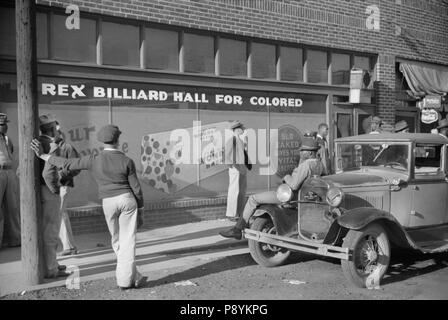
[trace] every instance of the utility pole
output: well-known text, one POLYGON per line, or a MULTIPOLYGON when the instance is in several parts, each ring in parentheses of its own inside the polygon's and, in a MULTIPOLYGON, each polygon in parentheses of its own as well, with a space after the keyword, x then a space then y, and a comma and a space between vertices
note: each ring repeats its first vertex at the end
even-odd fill
POLYGON ((40 197, 39 162, 30 148, 31 140, 38 135, 37 120, 38 115, 37 86, 36 39, 36 17, 34 0, 15 0, 16 20, 17 82, 18 106, 19 150, 20 185, 21 234, 21 256, 23 276, 26 285, 30 286, 42 283, 44 266, 42 234, 42 221, 40 197))

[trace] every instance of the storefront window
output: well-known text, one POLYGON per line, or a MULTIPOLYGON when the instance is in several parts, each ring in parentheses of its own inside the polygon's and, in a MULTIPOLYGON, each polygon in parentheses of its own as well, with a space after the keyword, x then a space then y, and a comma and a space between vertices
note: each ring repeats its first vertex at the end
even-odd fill
POLYGON ((369 70, 371 69, 370 64, 370 59, 369 57, 361 56, 355 56, 354 59, 354 68, 362 69, 365 70, 369 70))
POLYGON ((302 49, 289 47, 281 47, 281 80, 290 81, 303 81, 303 54, 302 49))
POLYGON ((308 77, 308 82, 313 83, 328 83, 328 76, 327 57, 327 53, 322 51, 307 50, 307 55, 308 77))
POLYGON ((252 59, 252 77, 262 79, 276 79, 276 50, 274 45, 265 44, 253 42, 252 47, 252 53, 251 51, 252 59))
POLYGON ((206 36, 186 33, 184 35, 184 46, 185 72, 199 73, 203 73, 214 74, 214 38, 210 36, 206 36))
POLYGON ((53 19, 51 48, 52 58, 56 60, 60 60, 80 62, 95 63, 96 61, 96 21, 91 19, 80 18, 80 29, 67 29, 65 25, 67 17, 64 15, 54 14, 53 19))
POLYGON ((223 38, 221 38, 219 43, 220 59, 220 75, 227 76, 247 76, 247 58, 246 49, 247 45, 245 41, 241 41, 223 38))
POLYGON ((177 31, 164 30, 151 28, 146 28, 146 40, 145 44, 146 48, 146 68, 151 69, 163 70, 178 71, 178 33, 177 31))
POLYGON ((349 84, 350 82, 350 56, 346 54, 338 54, 334 53, 336 54, 332 54, 332 84, 336 85, 340 85, 349 84))
POLYGON ((132 25, 128 25, 109 22, 102 22, 102 46, 103 64, 108 65, 114 65, 138 67, 140 65, 139 60, 139 27, 132 25))
MULTIPOLYGON (((0 55, 9 56, 16 56, 16 43, 15 12, 14 8, 8 8, 0 7, 0 55)), ((37 58, 48 58, 48 52, 47 45, 48 47, 47 36, 47 14, 43 13, 36 13, 37 53, 37 58)))

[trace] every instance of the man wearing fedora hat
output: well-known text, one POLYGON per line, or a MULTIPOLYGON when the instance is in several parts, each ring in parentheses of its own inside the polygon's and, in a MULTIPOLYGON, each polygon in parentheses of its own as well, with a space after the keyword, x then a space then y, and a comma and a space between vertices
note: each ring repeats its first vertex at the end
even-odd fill
POLYGON ((226 217, 233 220, 238 218, 238 213, 243 210, 247 184, 247 170, 251 170, 251 166, 248 161, 248 156, 245 147, 245 143, 241 137, 245 129, 243 125, 240 121, 235 121, 230 124, 230 129, 233 130, 233 137, 227 142, 225 150, 225 162, 228 166, 229 180, 226 211, 226 217))
POLYGON ((121 289, 138 288, 145 282, 145 278, 138 272, 135 261, 136 239, 136 233, 140 223, 139 219, 144 206, 143 194, 137 176, 134 161, 118 150, 120 131, 116 125, 105 125, 98 131, 97 140, 103 144, 104 148, 98 155, 89 155, 79 158, 68 159, 43 153, 42 147, 37 139, 33 139, 31 146, 37 156, 49 164, 67 170, 90 170, 97 183, 105 217, 111 237, 112 246, 117 258, 116 276, 117 284, 121 289))
POLYGON ((439 126, 436 128, 439 130, 439 134, 445 137, 448 137, 448 119, 444 118, 439 122, 439 126))
POLYGON ((7 137, 8 126, 7 124, 9 121, 6 114, 0 112, 0 246, 20 246, 21 241, 20 226, 20 211, 19 206, 17 177, 15 173, 12 169, 12 165, 13 145, 8 136, 7 137), (2 239, 5 240, 2 244, 2 239))
POLYGON ((402 121, 398 121, 394 126, 394 132, 397 133, 409 133, 409 127, 408 123, 404 120, 400 120, 402 121))
MULTIPOLYGON (((40 160, 40 167, 41 175, 40 179, 41 185, 41 195, 43 219, 43 232, 44 256, 46 267, 45 278, 52 278, 68 276, 70 273, 66 272, 66 267, 57 263, 57 251, 60 240, 59 235, 61 227, 61 216, 60 211, 61 207, 60 188, 60 181, 59 170, 57 167, 40 160)), ((54 115, 48 114, 39 116, 39 127, 41 134, 38 140, 43 149, 43 152, 53 155, 60 155, 61 151, 56 142, 60 139, 60 132, 57 127, 57 121, 54 115)))
MULTIPOLYGON (((300 163, 294 170, 291 175, 286 175, 283 179, 284 183, 288 184, 293 191, 299 190, 306 179, 314 175, 320 176, 324 171, 322 163, 317 157, 317 152, 320 147, 316 140, 309 137, 304 137, 300 149, 300 163)), ((277 198, 276 191, 269 191, 252 195, 251 195, 246 203, 245 207, 241 216, 234 227, 219 233, 222 236, 228 238, 234 238, 238 240, 242 239, 242 231, 247 225, 251 216, 252 216, 258 206, 262 204, 280 204, 280 202, 277 198)))

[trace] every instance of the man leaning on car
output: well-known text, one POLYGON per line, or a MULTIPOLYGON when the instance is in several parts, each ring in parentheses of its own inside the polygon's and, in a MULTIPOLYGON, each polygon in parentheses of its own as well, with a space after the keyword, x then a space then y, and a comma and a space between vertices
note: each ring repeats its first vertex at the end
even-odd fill
MULTIPOLYGON (((305 137, 299 150, 300 152, 300 163, 294 170, 291 175, 286 175, 282 180, 294 191, 299 190, 306 179, 314 175, 322 175, 324 168, 320 159, 317 159, 317 151, 320 147, 317 141, 310 137, 305 137)), ((264 204, 280 204, 280 202, 277 198, 276 191, 268 191, 266 192, 258 193, 250 196, 246 204, 242 214, 238 220, 235 226, 230 229, 219 232, 220 235, 227 238, 234 238, 238 240, 242 239, 242 231, 247 225, 251 216, 259 205, 264 204)))

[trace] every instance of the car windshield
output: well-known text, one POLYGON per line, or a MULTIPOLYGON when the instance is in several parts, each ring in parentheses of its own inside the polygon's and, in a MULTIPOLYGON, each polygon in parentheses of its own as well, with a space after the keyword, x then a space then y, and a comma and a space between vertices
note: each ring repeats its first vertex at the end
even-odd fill
POLYGON ((363 167, 386 167, 402 171, 408 171, 409 166, 408 145, 403 144, 369 143, 349 144, 338 144, 337 161, 338 170, 349 171, 361 169, 363 167))

